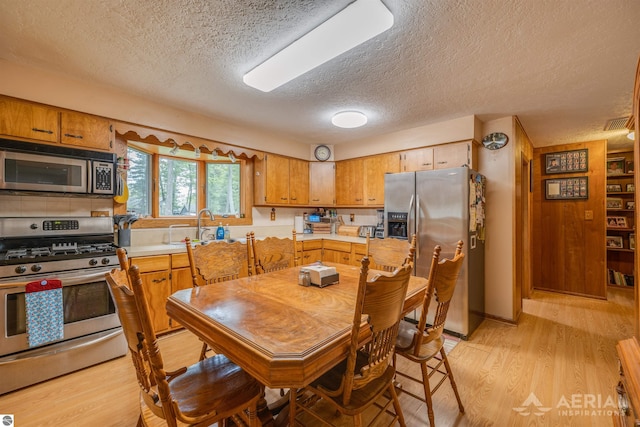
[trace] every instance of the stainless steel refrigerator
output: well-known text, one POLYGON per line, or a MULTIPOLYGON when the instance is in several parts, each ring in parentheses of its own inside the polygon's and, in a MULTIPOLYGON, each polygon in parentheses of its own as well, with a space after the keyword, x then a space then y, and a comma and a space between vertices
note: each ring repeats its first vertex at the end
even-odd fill
MULTIPOLYGON (((464 339, 468 338, 484 318, 484 252, 485 230, 485 194, 486 180, 483 176, 466 167, 439 170, 399 173, 385 175, 385 238, 407 238, 416 232, 417 240, 415 274, 424 277, 428 275, 434 247, 439 244, 442 249, 440 259, 453 257, 457 242, 463 240, 464 261, 448 313, 445 330, 464 339)), ((428 320, 433 320, 434 307, 430 307, 428 320)), ((414 313, 413 317, 417 319, 420 313, 414 313)))

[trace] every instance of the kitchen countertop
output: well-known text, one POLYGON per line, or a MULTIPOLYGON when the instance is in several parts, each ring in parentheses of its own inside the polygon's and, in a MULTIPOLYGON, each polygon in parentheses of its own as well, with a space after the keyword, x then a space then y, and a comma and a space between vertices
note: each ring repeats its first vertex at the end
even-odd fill
MULTIPOLYGON (((184 244, 174 243, 176 244, 135 245, 133 246, 125 246, 129 258, 136 257, 175 254, 186 253, 186 248, 184 244)), ((295 239, 299 242, 318 240, 322 239, 364 244, 366 243, 366 238, 347 236, 332 234, 297 234, 295 239)), ((267 236, 258 236, 255 238, 259 239, 267 236)))

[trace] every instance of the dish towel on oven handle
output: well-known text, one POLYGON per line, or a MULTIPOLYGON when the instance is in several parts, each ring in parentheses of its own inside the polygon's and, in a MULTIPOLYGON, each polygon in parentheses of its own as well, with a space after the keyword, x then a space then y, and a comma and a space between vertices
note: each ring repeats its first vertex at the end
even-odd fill
POLYGON ((63 339, 64 335, 64 322, 63 303, 62 282, 58 279, 44 279, 27 283, 25 290, 27 332, 29 347, 36 347, 51 342, 63 339))

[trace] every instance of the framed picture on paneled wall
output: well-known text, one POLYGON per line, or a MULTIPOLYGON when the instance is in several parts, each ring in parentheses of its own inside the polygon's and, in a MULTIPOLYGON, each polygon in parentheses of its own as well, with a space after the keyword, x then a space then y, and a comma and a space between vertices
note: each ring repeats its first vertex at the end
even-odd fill
POLYGON ((545 180, 545 199, 550 200, 585 199, 588 199, 588 177, 583 177, 549 179, 545 180))
POLYGON ((588 171, 588 149, 581 149, 579 150, 574 150, 550 153, 545 155, 545 173, 550 174, 584 172, 588 171))

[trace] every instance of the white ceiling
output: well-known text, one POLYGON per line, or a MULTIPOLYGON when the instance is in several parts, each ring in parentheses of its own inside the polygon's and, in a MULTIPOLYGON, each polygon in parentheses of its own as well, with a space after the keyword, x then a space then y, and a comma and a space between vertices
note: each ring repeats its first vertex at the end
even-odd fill
POLYGON ((0 4, 0 58, 73 76, 86 81, 107 85, 182 109, 287 135, 291 139, 312 143, 344 144, 361 138, 475 114, 483 121, 516 114, 536 147, 608 138, 625 141, 620 132, 604 132, 607 120, 631 116, 633 83, 640 50, 640 0, 382 0, 396 17, 392 29, 268 94, 242 84, 243 74, 348 5, 350 0, 1 0, 0 4), (330 115, 342 109, 358 109, 370 115, 369 125, 359 129, 337 129, 330 124, 330 115))

